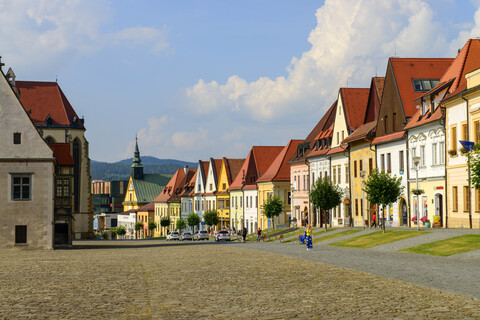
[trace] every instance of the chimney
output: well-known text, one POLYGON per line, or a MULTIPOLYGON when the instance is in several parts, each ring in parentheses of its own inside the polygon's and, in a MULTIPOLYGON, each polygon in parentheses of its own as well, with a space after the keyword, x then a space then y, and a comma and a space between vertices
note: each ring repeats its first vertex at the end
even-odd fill
POLYGON ((184 166, 184 171, 186 177, 188 173, 189 168, 188 170, 188 165, 186 166, 184 166))

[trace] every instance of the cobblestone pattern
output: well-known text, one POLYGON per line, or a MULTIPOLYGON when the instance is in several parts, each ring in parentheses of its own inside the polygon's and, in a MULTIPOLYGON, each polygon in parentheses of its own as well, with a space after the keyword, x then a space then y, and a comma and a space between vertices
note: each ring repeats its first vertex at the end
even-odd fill
POLYGON ((0 250, 0 319, 42 318, 55 319, 89 319, 93 318, 122 319, 142 318, 153 319, 342 319, 348 318, 365 319, 410 319, 414 318, 437 319, 480 318, 480 301, 377 276, 296 258, 245 249, 230 245, 152 242, 148 245, 124 241, 121 247, 83 249, 54 251, 0 250))

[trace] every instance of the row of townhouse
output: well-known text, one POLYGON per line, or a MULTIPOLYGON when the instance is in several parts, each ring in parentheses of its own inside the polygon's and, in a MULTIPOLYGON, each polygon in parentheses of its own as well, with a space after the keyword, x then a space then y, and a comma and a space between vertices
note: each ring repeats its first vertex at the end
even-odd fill
MULTIPOLYGON (((153 201, 151 221, 158 223, 154 236, 164 236, 168 230, 174 230, 176 221, 194 212, 201 218, 207 210, 216 210, 220 222, 216 228, 247 228, 248 232, 271 227, 272 221, 263 216, 261 204, 272 195, 278 195, 286 202, 285 211, 274 221, 276 225, 321 225, 325 223, 335 226, 362 226, 370 224, 374 213, 383 216, 387 225, 412 227, 424 216, 436 227, 480 227, 480 192, 471 188, 465 150, 461 149, 459 139, 480 143, 480 60, 476 59, 480 52, 480 39, 470 39, 454 58, 389 58, 385 77, 372 77, 369 88, 340 88, 335 101, 304 140, 292 140, 285 146, 254 146, 245 159, 214 159, 199 161, 196 169, 180 168, 169 181, 151 192, 150 197, 144 197, 143 207, 153 201), (367 201, 363 190, 364 182, 375 168, 401 178, 403 192, 398 201, 380 209, 367 201), (325 216, 313 208, 309 198, 311 186, 316 180, 327 177, 343 189, 342 202, 325 216), (160 219, 168 216, 172 222, 169 228, 160 228, 160 219), (422 194, 414 195, 413 189, 420 189, 422 194)), ((132 171, 139 169, 139 162, 134 160, 132 171)), ((124 205, 136 200, 128 201, 128 189, 124 205)))
POLYGON ((477 58, 480 53, 480 40, 471 38, 459 52, 455 59, 443 58, 389 58, 385 77, 373 77, 369 88, 340 88, 337 99, 303 142, 299 144, 296 154, 290 160, 292 190, 291 209, 293 219, 304 225, 308 223, 319 225, 326 223, 337 226, 346 225, 362 226, 370 223, 374 212, 383 214, 386 225, 416 227, 416 218, 426 217, 437 227, 480 227, 480 194, 478 190, 472 190, 467 163, 467 151, 461 147, 459 140, 480 143, 480 62, 477 58), (367 201, 363 189, 363 183, 374 169, 388 172, 400 178, 404 191, 398 201, 385 208, 378 208, 367 201), (322 215, 311 206, 309 192, 314 180, 327 176, 345 191, 341 204, 326 215, 328 221, 322 221, 322 215), (411 192, 418 188, 422 193, 416 196, 411 192))
POLYGON ((57 82, 18 81, 11 67, 5 74, 1 68, 4 64, 0 62, 0 195, 0 205, 2 209, 0 216, 0 247, 8 247, 17 246, 35 248, 51 248, 61 246, 70 246, 73 239, 93 238, 93 219, 90 186, 91 181, 88 142, 85 137, 84 120, 78 116, 57 82))

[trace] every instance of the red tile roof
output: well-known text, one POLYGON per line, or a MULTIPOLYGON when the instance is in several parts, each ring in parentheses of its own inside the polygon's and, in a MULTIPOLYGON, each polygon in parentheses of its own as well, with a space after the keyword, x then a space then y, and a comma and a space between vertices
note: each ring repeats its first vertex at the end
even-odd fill
POLYGON ((72 166, 76 165, 70 153, 70 145, 67 143, 49 143, 49 146, 52 148, 54 156, 56 159, 58 164, 62 165, 63 166, 72 166))
POLYGON ((245 161, 245 159, 227 159, 225 156, 223 159, 225 163, 226 172, 227 174, 227 178, 229 186, 231 185, 234 179, 238 174, 242 166, 245 161))
POLYGON ((321 139, 322 134, 325 135, 329 127, 333 127, 334 119, 335 121, 336 101, 327 111, 317 124, 302 143, 309 143, 309 149, 303 154, 299 153, 300 150, 297 150, 288 161, 292 163, 295 162, 303 162, 315 145, 315 141, 321 139))
POLYGON ((261 177, 267 170, 281 151, 283 150, 284 146, 253 146, 247 157, 243 163, 230 187, 231 190, 239 190, 242 188, 243 172, 245 172, 245 177, 246 179, 244 189, 256 189, 256 182, 259 176, 261 177), (247 177, 254 176, 254 180, 253 182, 247 177))
POLYGON ((360 127, 363 123, 367 106, 370 88, 341 88, 340 92, 346 117, 347 125, 352 131, 360 127))
POLYGON ((280 181, 290 181, 290 166, 287 162, 291 157, 297 150, 297 145, 303 141, 301 140, 290 140, 289 142, 278 155, 262 177, 257 180, 257 183, 263 182, 280 181))
POLYGON ((360 140, 364 139, 370 132, 376 128, 377 120, 376 120, 365 124, 361 126, 345 139, 340 143, 344 144, 349 143, 360 140))
POLYGON ((340 147, 336 147, 332 149, 328 149, 330 150, 325 154, 330 155, 331 155, 343 152, 347 150, 347 147, 345 146, 338 146, 340 147))
POLYGON ((422 110, 420 109, 415 113, 409 121, 404 128, 404 130, 410 129, 416 127, 432 122, 438 120, 442 118, 441 108, 437 107, 435 111, 433 113, 429 112, 422 116, 422 110))
MULTIPOLYGON (((320 146, 317 151, 315 147, 306 154, 305 158, 308 158, 316 156, 325 155, 330 149, 330 147, 323 147, 323 148, 320 146)), ((319 137, 315 139, 318 140, 326 138, 331 138, 333 134, 333 128, 334 124, 332 123, 328 129, 323 131, 319 137)))
POLYGON ((369 96, 367 104, 367 108, 365 112, 364 124, 372 121, 377 120, 383 94, 383 90, 385 81, 385 77, 373 77, 371 81, 369 96))
POLYGON ((443 75, 440 80, 440 82, 445 82, 451 79, 455 79, 449 91, 451 93, 455 91, 462 86, 466 86, 466 82, 465 75, 470 72, 479 68, 480 68, 480 39, 469 39, 464 46, 450 66, 443 75))
POLYGON ((451 58, 390 58, 389 62, 391 63, 397 86, 406 117, 411 117, 415 114, 416 110, 415 100, 424 94, 424 92, 415 92, 412 80, 417 79, 440 79, 453 61, 451 58))
POLYGON ((154 204, 155 206, 154 202, 151 202, 141 207, 136 210, 138 212, 153 212, 154 210, 154 204))
POLYGON ((398 132, 383 136, 375 138, 372 143, 373 144, 381 144, 390 142, 402 139, 405 135, 406 133, 405 131, 402 131, 398 132))
POLYGON ((160 202, 166 202, 170 201, 173 196, 175 196, 176 192, 180 185, 180 184, 185 177, 185 173, 183 168, 179 169, 177 169, 177 170, 166 186, 164 187, 162 191, 162 192, 152 201, 157 203, 160 202))
POLYGON ((84 128, 83 121, 78 116, 57 83, 53 82, 21 81, 15 81, 15 88, 20 91, 20 100, 27 112, 31 110, 30 117, 35 125, 45 125, 46 123, 47 115, 51 120, 51 125, 58 126, 68 126, 84 128))
POLYGON ((197 169, 189 169, 186 177, 185 177, 183 185, 181 186, 182 188, 181 197, 188 197, 193 195, 194 194, 195 180, 196 182, 197 169))

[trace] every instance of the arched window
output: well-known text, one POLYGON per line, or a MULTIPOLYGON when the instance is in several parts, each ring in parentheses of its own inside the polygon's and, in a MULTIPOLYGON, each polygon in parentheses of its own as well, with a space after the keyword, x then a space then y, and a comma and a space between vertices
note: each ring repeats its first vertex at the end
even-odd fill
POLYGON ((45 140, 46 142, 50 144, 50 143, 54 143, 56 142, 54 138, 50 136, 48 136, 45 140))

